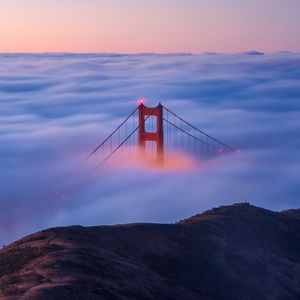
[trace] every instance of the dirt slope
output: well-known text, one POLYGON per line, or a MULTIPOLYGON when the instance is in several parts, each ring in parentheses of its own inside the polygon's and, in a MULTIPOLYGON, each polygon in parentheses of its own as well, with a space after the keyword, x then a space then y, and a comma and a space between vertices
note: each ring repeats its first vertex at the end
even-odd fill
POLYGON ((221 299, 256 300, 263 299, 272 300, 300 299, 300 210, 290 210, 279 213, 255 207, 248 204, 235 204, 214 209, 173 224, 133 224, 113 226, 84 227, 76 226, 49 229, 33 234, 11 244, 0 251, 0 299, 56 300, 63 299, 98 299, 113 300, 122 299, 126 300, 175 299, 182 300, 221 299))

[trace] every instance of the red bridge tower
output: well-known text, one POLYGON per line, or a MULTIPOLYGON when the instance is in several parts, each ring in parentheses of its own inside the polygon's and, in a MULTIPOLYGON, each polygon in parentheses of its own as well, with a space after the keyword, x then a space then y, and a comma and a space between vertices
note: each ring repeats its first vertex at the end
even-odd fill
POLYGON ((149 141, 156 142, 156 156, 155 161, 159 164, 163 164, 164 158, 164 146, 163 123, 163 106, 159 103, 158 107, 146 107, 141 100, 139 107, 139 121, 138 140, 138 144, 142 155, 146 156, 146 142, 149 141), (156 132, 147 132, 145 126, 145 121, 152 116, 156 116, 156 132))

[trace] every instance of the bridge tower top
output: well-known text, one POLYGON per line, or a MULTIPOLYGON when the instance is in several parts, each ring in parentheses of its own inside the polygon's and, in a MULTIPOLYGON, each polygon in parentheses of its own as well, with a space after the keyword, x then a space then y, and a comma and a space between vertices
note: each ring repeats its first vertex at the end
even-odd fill
POLYGON ((146 157, 146 149, 148 140, 156 143, 156 154, 155 161, 159 164, 163 164, 164 160, 164 143, 163 120, 163 107, 161 103, 156 107, 146 107, 142 101, 138 107, 139 115, 139 119, 138 140, 138 144, 142 155, 146 157), (145 129, 147 129, 145 125, 146 121, 152 116, 156 117, 156 131, 150 132, 145 129))

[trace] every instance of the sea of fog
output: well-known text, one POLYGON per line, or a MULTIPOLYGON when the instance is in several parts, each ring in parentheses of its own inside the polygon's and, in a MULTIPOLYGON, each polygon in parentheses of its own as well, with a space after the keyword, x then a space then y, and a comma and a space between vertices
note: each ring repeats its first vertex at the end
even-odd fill
POLYGON ((255 205, 274 210, 300 207, 300 55, 288 52, 262 55, 255 52, 240 54, 167 54, 163 55, 149 54, 130 55, 102 54, 0 54, 0 243, 5 244, 24 235, 48 227, 77 224, 84 225, 94 225, 133 222, 173 222, 216 206, 247 201, 255 205), (239 155, 228 155, 192 168, 168 170, 127 167, 99 170, 91 176, 86 167, 78 164, 101 140, 109 134, 136 105, 138 97, 144 97, 147 105, 156 105, 159 101, 208 133, 242 150, 239 155))

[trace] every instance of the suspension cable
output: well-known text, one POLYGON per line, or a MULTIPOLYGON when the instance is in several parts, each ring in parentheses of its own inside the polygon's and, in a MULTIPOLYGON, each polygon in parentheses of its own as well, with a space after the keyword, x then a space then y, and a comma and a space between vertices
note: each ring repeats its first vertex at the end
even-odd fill
POLYGON ((115 129, 107 138, 92 151, 84 160, 84 161, 88 160, 91 156, 97 152, 99 148, 101 148, 115 133, 128 121, 131 116, 135 114, 135 113, 138 109, 138 107, 136 107, 132 113, 115 129))
MULTIPOLYGON (((235 151, 236 150, 232 147, 218 140, 204 132, 195 126, 185 120, 179 116, 175 113, 164 106, 163 107, 164 109, 169 112, 182 121, 189 126, 193 128, 197 131, 211 139, 227 148, 231 150, 231 151, 235 151)), ((179 127, 178 129, 180 129, 179 127)))
POLYGON ((169 121, 164 118, 163 119, 163 120, 177 129, 189 136, 202 143, 208 146, 208 147, 212 147, 211 145, 205 142, 193 135, 189 133, 183 129, 182 129, 176 125, 169 121))

